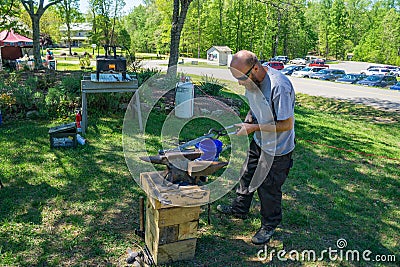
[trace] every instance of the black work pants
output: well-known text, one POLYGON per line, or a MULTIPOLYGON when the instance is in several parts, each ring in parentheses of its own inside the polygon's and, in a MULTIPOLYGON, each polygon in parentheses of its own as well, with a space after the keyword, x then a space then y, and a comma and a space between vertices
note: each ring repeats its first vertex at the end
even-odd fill
POLYGON ((271 156, 264 152, 253 140, 250 145, 249 156, 248 162, 243 166, 244 172, 240 180, 237 190, 237 196, 232 205, 233 211, 237 213, 248 214, 254 192, 254 191, 248 189, 252 179, 261 179, 260 182, 261 183, 257 189, 261 204, 261 214, 262 218, 261 222, 263 227, 269 227, 276 228, 282 219, 282 210, 281 206, 282 198, 282 193, 281 188, 287 177, 292 166, 292 152, 282 156, 271 156))

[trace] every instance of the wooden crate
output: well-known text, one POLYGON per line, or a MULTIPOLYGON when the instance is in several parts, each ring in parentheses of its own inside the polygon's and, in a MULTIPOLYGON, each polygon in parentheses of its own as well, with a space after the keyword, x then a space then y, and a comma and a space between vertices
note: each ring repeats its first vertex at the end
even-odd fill
POLYGON ((196 246, 198 223, 200 212, 200 203, 206 203, 209 199, 209 191, 198 186, 184 186, 178 187, 175 185, 166 185, 163 180, 162 172, 141 173, 141 183, 148 196, 147 200, 146 209, 145 242, 153 256, 154 260, 157 265, 180 260, 189 260, 194 258, 196 246), (171 199, 173 203, 181 203, 186 206, 177 206, 168 204, 171 199))
POLYGON ((208 204, 210 193, 209 189, 205 186, 200 187, 196 185, 190 186, 179 186, 175 184, 170 183, 164 180, 164 172, 148 172, 140 174, 140 182, 144 190, 148 196, 155 209, 166 207, 170 208, 172 206, 179 206, 183 207, 188 206, 198 206, 208 204))

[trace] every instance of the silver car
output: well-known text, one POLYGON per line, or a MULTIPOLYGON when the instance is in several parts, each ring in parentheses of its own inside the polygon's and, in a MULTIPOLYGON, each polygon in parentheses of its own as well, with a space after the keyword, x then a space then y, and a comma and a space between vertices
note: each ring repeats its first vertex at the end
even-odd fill
POLYGON ((306 67, 302 69, 303 70, 293 72, 292 75, 292 77, 301 77, 308 78, 313 74, 323 69, 327 69, 324 67, 306 67))
POLYGON ((306 65, 306 60, 302 58, 296 58, 289 61, 290 64, 301 65, 306 65))

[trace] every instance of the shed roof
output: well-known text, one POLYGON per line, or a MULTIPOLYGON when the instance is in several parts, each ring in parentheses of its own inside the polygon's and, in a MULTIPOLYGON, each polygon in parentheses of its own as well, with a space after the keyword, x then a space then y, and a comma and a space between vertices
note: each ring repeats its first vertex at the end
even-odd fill
POLYGON ((220 52, 232 52, 232 50, 227 46, 213 46, 209 49, 208 50, 208 51, 214 48, 216 50, 220 52))

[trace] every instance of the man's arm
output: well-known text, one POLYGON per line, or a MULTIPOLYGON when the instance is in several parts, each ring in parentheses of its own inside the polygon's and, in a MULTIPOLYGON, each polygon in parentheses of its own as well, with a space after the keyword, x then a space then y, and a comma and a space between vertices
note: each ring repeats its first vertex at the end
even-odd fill
POLYGON ((295 118, 291 117, 287 119, 282 121, 277 121, 276 124, 251 124, 247 123, 235 124, 236 127, 240 127, 236 134, 240 136, 244 135, 248 135, 256 131, 275 132, 281 132, 288 131, 292 129, 293 129, 294 121, 294 119, 295 118))

